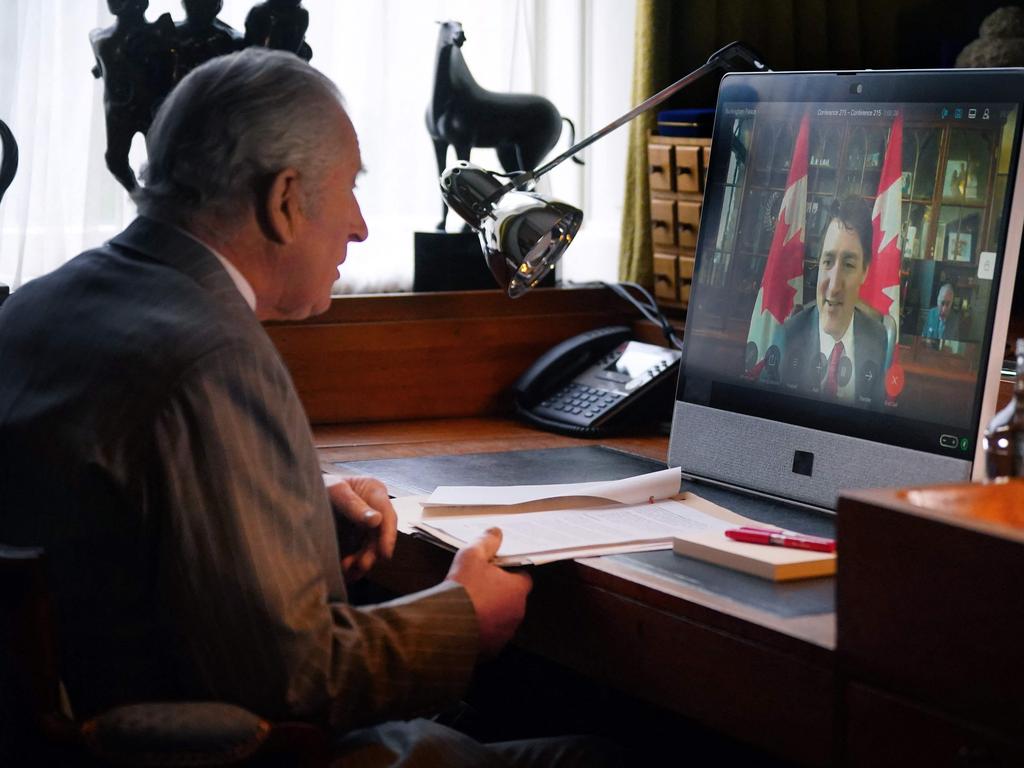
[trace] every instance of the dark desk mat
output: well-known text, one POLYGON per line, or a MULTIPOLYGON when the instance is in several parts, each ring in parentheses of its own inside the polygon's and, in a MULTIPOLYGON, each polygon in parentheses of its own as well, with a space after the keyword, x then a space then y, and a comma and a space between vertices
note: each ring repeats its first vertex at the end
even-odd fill
MULTIPOLYGON (((377 477, 398 495, 431 493, 438 485, 502 485, 582 482, 618 479, 666 468, 661 462, 601 445, 578 447, 340 462, 336 466, 377 477)), ((611 556, 636 568, 674 579, 749 606, 784 617, 829 613, 834 610, 834 581, 832 577, 777 583, 689 558, 677 557, 670 550, 611 556)), ((742 515, 785 528, 822 536, 834 536, 834 518, 830 515, 694 481, 684 481, 683 488, 742 515)))
POLYGON ((833 576, 785 582, 775 582, 690 558, 679 557, 669 550, 606 556, 642 571, 679 581, 754 608, 785 618, 834 612, 835 604, 835 585, 833 576))
POLYGON ((797 505, 754 495, 693 480, 683 480, 683 490, 691 491, 704 498, 741 515, 786 529, 808 534, 832 538, 835 533, 835 514, 818 511, 797 505))

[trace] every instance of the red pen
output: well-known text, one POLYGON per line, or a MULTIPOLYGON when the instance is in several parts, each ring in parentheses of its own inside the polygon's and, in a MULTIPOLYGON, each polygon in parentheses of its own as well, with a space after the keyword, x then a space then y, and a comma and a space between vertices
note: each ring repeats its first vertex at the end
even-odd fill
POLYGON ((835 540, 831 539, 786 531, 779 529, 765 529, 750 527, 743 527, 735 529, 727 529, 724 534, 732 540, 757 544, 780 546, 824 552, 834 552, 836 548, 835 540))

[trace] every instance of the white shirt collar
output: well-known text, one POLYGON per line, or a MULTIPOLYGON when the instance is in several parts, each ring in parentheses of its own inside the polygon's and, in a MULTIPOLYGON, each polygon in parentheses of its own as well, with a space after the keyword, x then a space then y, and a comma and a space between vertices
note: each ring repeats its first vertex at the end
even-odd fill
MULTIPOLYGON (((843 344, 843 356, 850 360, 851 374, 845 384, 840 384, 837 389, 837 397, 841 400, 851 401, 855 396, 855 376, 856 366, 854 344, 854 333, 853 328, 857 312, 855 310, 843 335, 838 341, 843 344)), ((819 322, 819 340, 820 350, 827 363, 837 342, 831 335, 822 330, 819 322)))
MULTIPOLYGON (((839 341, 842 341, 844 354, 852 359, 853 349, 853 328, 856 311, 850 321, 843 335, 839 341)), ((827 358, 831 355, 832 350, 836 344, 836 340, 822 329, 819 322, 819 341, 821 353, 827 358)))
POLYGON ((185 235, 201 245, 213 254, 221 264, 252 311, 256 311, 256 298, 255 293, 251 285, 237 267, 210 245, 186 230, 178 229, 185 235))

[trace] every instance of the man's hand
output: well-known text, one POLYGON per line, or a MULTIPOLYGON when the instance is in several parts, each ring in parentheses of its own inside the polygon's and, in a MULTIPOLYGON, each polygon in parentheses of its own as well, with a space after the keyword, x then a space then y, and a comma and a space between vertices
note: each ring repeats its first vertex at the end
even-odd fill
POLYGON ((395 547, 397 532, 397 517, 384 484, 371 477, 341 477, 334 475, 326 475, 324 480, 339 530, 339 543, 347 541, 353 542, 348 546, 342 545, 341 558, 342 569, 347 582, 353 582, 365 575, 373 566, 378 558, 390 559, 395 547))
POLYGON ((481 650, 488 655, 496 654, 511 638, 525 614, 526 598, 532 586, 532 579, 528 574, 521 572, 508 572, 496 566, 491 562, 500 547, 502 536, 500 529, 492 528, 474 542, 460 549, 456 554, 446 578, 463 584, 473 604, 478 618, 481 650))

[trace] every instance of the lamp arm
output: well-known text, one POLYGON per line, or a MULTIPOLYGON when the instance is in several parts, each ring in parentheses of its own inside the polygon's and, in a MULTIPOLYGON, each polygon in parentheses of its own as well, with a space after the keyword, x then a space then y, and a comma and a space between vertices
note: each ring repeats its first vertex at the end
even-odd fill
POLYGON ((510 191, 523 188, 528 183, 542 176, 577 153, 646 111, 662 103, 684 88, 720 67, 730 67, 729 59, 738 59, 759 72, 767 69, 759 56, 743 43, 736 41, 725 46, 711 55, 705 64, 647 99, 628 112, 574 145, 558 156, 538 169, 519 174, 491 196, 491 200, 495 200, 510 191))

